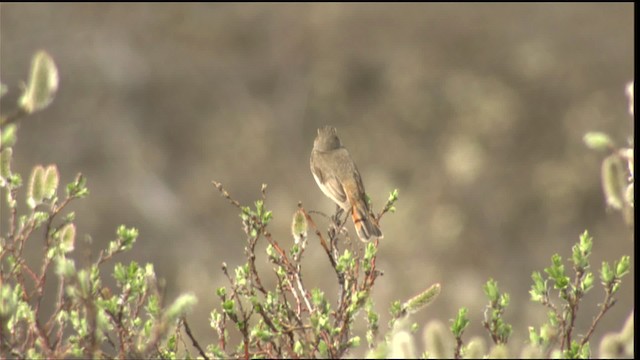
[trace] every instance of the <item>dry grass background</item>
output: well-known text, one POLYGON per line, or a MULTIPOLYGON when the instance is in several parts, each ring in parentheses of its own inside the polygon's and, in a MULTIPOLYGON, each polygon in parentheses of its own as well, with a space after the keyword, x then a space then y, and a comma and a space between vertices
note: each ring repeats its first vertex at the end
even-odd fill
MULTIPOLYGON (((185 291, 194 291, 201 301, 190 319, 202 343, 214 339, 206 318, 216 302, 214 289, 226 283, 219 269, 223 260, 231 267, 241 263, 244 243, 238 216, 210 183, 217 179, 245 205, 258 198, 261 183, 269 184, 267 206, 275 212, 271 231, 282 244, 290 240, 289 225, 298 200, 308 209, 332 212, 335 205, 321 194, 309 171, 308 159, 317 126, 334 124, 357 163, 376 209, 380 209, 393 187, 401 191, 397 214, 384 217, 379 266, 384 272, 373 295, 379 311, 386 315, 391 300, 408 298, 437 281, 444 290, 433 306, 415 316, 418 323, 452 318, 460 305, 470 307, 471 324, 468 336, 481 333, 484 282, 493 276, 513 300, 505 318, 514 324, 514 345, 527 339, 527 325, 540 325, 544 319, 543 307, 529 303, 530 272, 548 267, 553 251, 565 256, 585 228, 595 236, 593 265, 633 252, 633 230, 625 228, 619 214, 606 211, 599 181, 600 157, 581 143, 584 132, 602 129, 622 143, 633 129, 623 90, 634 74, 633 4, 1 4, 0 9, 0 68, 2 81, 13 91, 2 99, 3 109, 15 102, 19 80, 26 80, 30 58, 37 49, 49 50, 60 68, 61 88, 52 106, 21 123, 14 168, 25 176, 35 163, 57 163, 66 184, 80 171, 87 176, 91 197, 75 204, 79 234, 91 234, 94 252, 112 238, 120 223, 138 227, 142 233, 135 249, 121 261, 155 262, 158 274, 166 279, 168 298, 185 291)), ((625 282, 619 300, 595 335, 597 340, 606 330, 619 330, 633 306, 633 274, 625 282)), ((335 283, 320 247, 306 253, 307 283, 331 291, 335 283)), ((583 306, 578 325, 584 333, 602 293, 596 287, 583 306)))

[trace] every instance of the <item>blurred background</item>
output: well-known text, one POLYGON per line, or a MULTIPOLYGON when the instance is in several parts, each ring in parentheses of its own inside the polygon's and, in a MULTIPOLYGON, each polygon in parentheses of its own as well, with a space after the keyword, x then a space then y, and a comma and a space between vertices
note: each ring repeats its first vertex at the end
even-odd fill
MULTIPOLYGON (((224 260, 231 268, 242 264, 245 239, 237 212, 210 183, 218 180, 241 203, 248 206, 260 197, 260 184, 268 184, 266 206, 275 213, 270 231, 281 244, 291 243, 290 222, 299 200, 307 210, 333 212, 335 205, 320 192, 309 170, 309 157, 317 127, 334 124, 359 168, 376 211, 380 211, 392 189, 399 188, 397 212, 383 217, 378 266, 385 274, 377 280, 373 296, 385 330, 391 301, 405 300, 439 281, 443 291, 435 303, 414 317, 419 325, 435 318, 448 324, 461 306, 468 307, 471 324, 464 338, 485 334, 481 324, 486 299, 481 286, 492 277, 512 299, 504 318, 515 326, 511 343, 518 347, 528 338, 527 326, 539 326, 545 321, 545 308, 528 300, 532 271, 545 269, 555 251, 566 258, 585 228, 594 236, 594 271, 604 259, 611 262, 633 252, 633 229, 626 226, 619 212, 607 211, 600 183, 601 155, 586 148, 581 140, 586 131, 605 131, 622 146, 634 129, 623 88, 634 76, 634 4, 167 4, 1 4, 0 76, 11 92, 2 98, 3 113, 14 107, 21 81, 26 81, 31 57, 40 48, 50 52, 60 71, 60 88, 53 105, 21 122, 13 169, 27 177, 33 164, 57 163, 64 184, 72 181, 78 171, 86 175, 91 195, 74 204, 79 236, 91 235, 93 245, 79 244, 78 260, 90 249, 94 255, 112 239, 119 224, 138 227, 141 234, 133 251, 117 258, 121 261, 154 262, 159 277, 165 278, 168 302, 182 292, 195 292, 200 302, 188 319, 201 345, 216 339, 207 322, 212 307, 220 307, 214 289, 227 284, 219 267, 224 260)), ((330 295, 336 287, 327 259, 314 236, 303 261, 307 285, 321 287, 330 295)), ((633 307, 633 273, 625 280, 617 302, 594 335, 597 342, 606 331, 619 330, 633 307)), ((584 335, 604 294, 598 283, 582 304, 577 333, 584 335)), ((270 269, 265 256, 257 261, 262 270, 270 269)), ((316 221, 326 228, 327 220, 319 216, 316 221)))

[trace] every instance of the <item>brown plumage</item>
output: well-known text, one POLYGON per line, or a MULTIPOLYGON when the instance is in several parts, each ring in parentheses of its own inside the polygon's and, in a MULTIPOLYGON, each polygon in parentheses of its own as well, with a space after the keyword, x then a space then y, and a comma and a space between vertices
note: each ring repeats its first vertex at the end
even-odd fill
POLYGON ((319 129, 310 158, 311 171, 316 181, 323 193, 351 215, 359 238, 364 241, 368 241, 372 237, 382 238, 384 236, 370 213, 366 200, 365 190, 359 173, 348 151, 342 145, 335 128, 326 126, 319 129))

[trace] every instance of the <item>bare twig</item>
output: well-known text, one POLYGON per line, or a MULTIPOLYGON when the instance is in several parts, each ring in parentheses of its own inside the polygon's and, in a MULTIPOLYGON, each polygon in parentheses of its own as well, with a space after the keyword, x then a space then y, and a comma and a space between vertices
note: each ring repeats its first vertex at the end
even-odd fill
POLYGON ((198 350, 200 354, 205 360, 209 360, 209 358, 201 347, 200 345, 193 335, 186 319, 186 317, 182 318, 182 323, 185 329, 185 331, 187 335, 191 340, 194 347, 198 350))
POLYGON ((586 344, 589 340, 597 325, 606 312, 612 307, 613 307, 616 301, 613 297, 610 289, 606 289, 606 295, 604 303, 601 304, 601 308, 599 313, 594 319, 589 329, 586 334, 582 339, 580 345, 582 346, 586 344))
POLYGON ((462 337, 456 337, 456 345, 454 351, 454 358, 457 359, 461 359, 462 357, 461 351, 463 346, 463 342, 461 338, 462 337))
POLYGON ((242 207, 241 206, 238 201, 235 200, 231 198, 228 192, 223 188, 221 183, 214 181, 212 181, 213 185, 216 187, 223 197, 225 197, 231 204, 240 209, 242 207))

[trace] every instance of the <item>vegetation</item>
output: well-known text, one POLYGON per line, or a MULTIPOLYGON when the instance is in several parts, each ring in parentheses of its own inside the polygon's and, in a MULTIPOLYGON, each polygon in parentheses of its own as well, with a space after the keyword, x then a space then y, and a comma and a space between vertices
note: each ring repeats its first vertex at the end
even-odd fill
MULTIPOLYGON (((503 316, 509 310, 510 294, 501 292, 496 281, 490 279, 483 288, 488 300, 482 324, 488 333, 492 347, 487 347, 483 338, 476 337, 465 343, 464 332, 470 322, 467 308, 462 308, 451 322, 449 332, 439 319, 426 324, 424 332, 426 349, 419 351, 414 336, 419 326, 411 322, 411 316, 435 300, 442 286, 436 283, 410 299, 390 304, 391 322, 382 331, 371 293, 382 271, 377 267, 378 241, 364 243, 353 241, 344 226, 347 219, 338 213, 331 216, 328 229, 321 229, 313 218, 323 214, 306 210, 300 203, 293 217, 291 228, 292 241, 279 241, 268 232, 272 214, 265 206, 267 185, 262 186, 260 199, 252 207, 239 204, 218 181, 213 185, 239 212, 245 237, 245 263, 233 269, 223 264, 222 271, 229 284, 216 290, 221 305, 210 313, 210 323, 219 340, 212 344, 201 343, 189 327, 188 312, 197 300, 192 294, 184 294, 167 304, 152 264, 114 262, 119 254, 131 250, 138 237, 137 229, 121 225, 107 248, 80 261, 72 258, 76 248, 76 214, 68 209, 68 205, 89 195, 86 178, 80 173, 61 191, 59 184, 60 175, 55 164, 34 166, 25 187, 21 175, 12 171, 13 146, 16 142, 19 122, 30 114, 45 109, 54 98, 58 87, 57 68, 47 52, 39 52, 34 57, 28 82, 14 112, 0 117, 0 188, 3 192, 0 243, 0 351, 2 357, 31 358, 91 357, 96 358, 280 358, 345 357, 351 350, 367 346, 367 356, 375 358, 398 357, 534 357, 587 358, 593 356, 592 336, 601 319, 614 304, 623 278, 630 270, 630 256, 603 263, 597 274, 605 294, 588 329, 577 329, 575 323, 577 316, 589 316, 591 310, 581 306, 581 302, 596 286, 596 279, 590 263, 594 239, 585 230, 565 261, 560 254, 554 254, 548 267, 532 274, 531 300, 548 309, 545 323, 529 327, 529 343, 523 348, 508 342, 513 330, 503 316), (307 287, 302 264, 308 241, 319 241, 338 285, 335 304, 321 289, 307 287), (24 257, 24 248, 42 246, 39 261, 24 257), (274 274, 259 273, 255 262, 266 258, 274 274), (366 324, 365 343, 353 328, 357 320, 366 324), (116 280, 116 289, 104 285, 105 271, 116 280), (270 275, 276 278, 274 287, 266 287, 263 279, 270 275), (256 251, 259 241, 268 244, 264 253, 256 251), (46 284, 55 283, 55 291, 48 291, 46 284), (46 303, 56 305, 46 310, 46 303)), ((588 147, 609 152, 602 165, 603 188, 609 205, 622 213, 627 222, 633 222, 633 147, 616 148, 606 134, 591 133, 584 136, 588 147)), ((620 332, 611 332, 602 339, 597 357, 633 356, 633 312, 620 332)), ((399 191, 393 190, 384 206, 375 216, 377 220, 394 211, 399 191)))

